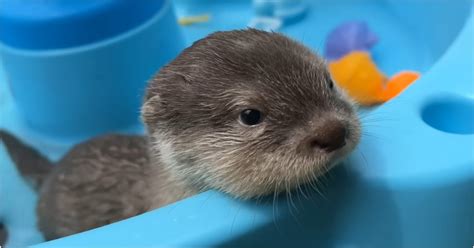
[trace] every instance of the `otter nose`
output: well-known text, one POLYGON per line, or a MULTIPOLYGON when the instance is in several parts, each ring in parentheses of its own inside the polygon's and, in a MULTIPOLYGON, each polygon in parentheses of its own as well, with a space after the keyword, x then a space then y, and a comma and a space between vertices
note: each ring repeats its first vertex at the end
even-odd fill
POLYGON ((340 121, 336 120, 328 120, 318 129, 315 136, 309 139, 309 145, 312 149, 317 148, 322 149, 329 152, 336 150, 342 147, 346 144, 346 140, 347 130, 345 126, 340 121))

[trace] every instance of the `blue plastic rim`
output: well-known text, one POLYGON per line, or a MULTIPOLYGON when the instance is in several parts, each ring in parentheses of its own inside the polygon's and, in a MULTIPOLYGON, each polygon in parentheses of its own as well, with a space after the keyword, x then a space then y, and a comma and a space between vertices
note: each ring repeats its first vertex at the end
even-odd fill
POLYGON ((24 49, 56 49, 84 45, 114 36, 136 27, 151 17, 163 7, 164 0, 147 0, 146 4, 135 0, 50 0, 46 1, 30 0, 0 0, 0 41, 12 47, 24 49))

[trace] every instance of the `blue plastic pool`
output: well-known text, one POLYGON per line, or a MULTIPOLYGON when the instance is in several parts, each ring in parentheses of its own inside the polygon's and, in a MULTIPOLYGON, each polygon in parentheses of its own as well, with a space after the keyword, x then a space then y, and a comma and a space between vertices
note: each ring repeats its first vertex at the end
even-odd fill
MULTIPOLYGON (((376 62, 387 75, 405 69, 416 70, 422 72, 422 77, 394 100, 363 113, 364 135, 360 146, 343 165, 331 171, 321 183, 321 190, 309 196, 294 196, 291 203, 287 198, 242 202, 216 192, 206 192, 154 211, 101 228, 34 246, 39 248, 74 247, 331 247, 341 248, 372 247, 471 247, 474 243, 474 22, 473 16, 474 4, 471 0, 450 1, 446 0, 359 0, 320 0, 312 1, 307 15, 299 22, 284 27, 281 31, 301 41, 315 50, 322 50, 326 36, 336 25, 348 20, 365 20, 381 39, 373 51, 376 62)), ((34 227, 34 195, 18 176, 4 150, 0 145, 0 218, 7 226, 10 234, 9 247, 19 247, 41 242, 41 237, 34 227)), ((180 0, 174 2, 178 16, 208 13, 212 15, 210 22, 183 27, 187 44, 213 31, 244 28, 252 16, 251 1, 202 1, 180 0)), ((30 137, 29 142, 56 159, 69 148, 72 143, 61 143, 34 133, 23 124, 7 88, 6 80, 0 72, 0 127, 8 129, 23 137, 30 137)))

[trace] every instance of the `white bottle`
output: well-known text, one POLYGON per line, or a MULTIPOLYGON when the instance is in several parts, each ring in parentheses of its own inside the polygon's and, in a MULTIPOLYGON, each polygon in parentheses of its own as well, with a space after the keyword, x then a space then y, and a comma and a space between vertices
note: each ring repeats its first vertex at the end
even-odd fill
POLYGON ((253 7, 255 12, 255 16, 248 25, 251 27, 261 29, 269 31, 279 29, 282 25, 296 21, 300 19, 304 16, 307 6, 305 0, 253 0, 253 7))

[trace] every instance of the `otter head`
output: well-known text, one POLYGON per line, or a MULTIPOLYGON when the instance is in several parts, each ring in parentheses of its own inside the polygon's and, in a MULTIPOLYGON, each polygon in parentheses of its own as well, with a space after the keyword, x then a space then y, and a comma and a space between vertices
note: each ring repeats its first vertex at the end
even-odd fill
POLYGON ((162 69, 150 83, 142 113, 152 139, 151 149, 158 153, 167 170, 188 185, 200 190, 215 189, 242 198, 249 198, 292 189, 296 186, 314 179, 323 173, 352 150, 359 143, 360 125, 352 104, 333 82, 323 60, 302 45, 282 35, 249 29, 238 31, 218 32, 196 42, 184 51, 173 61, 162 69))

